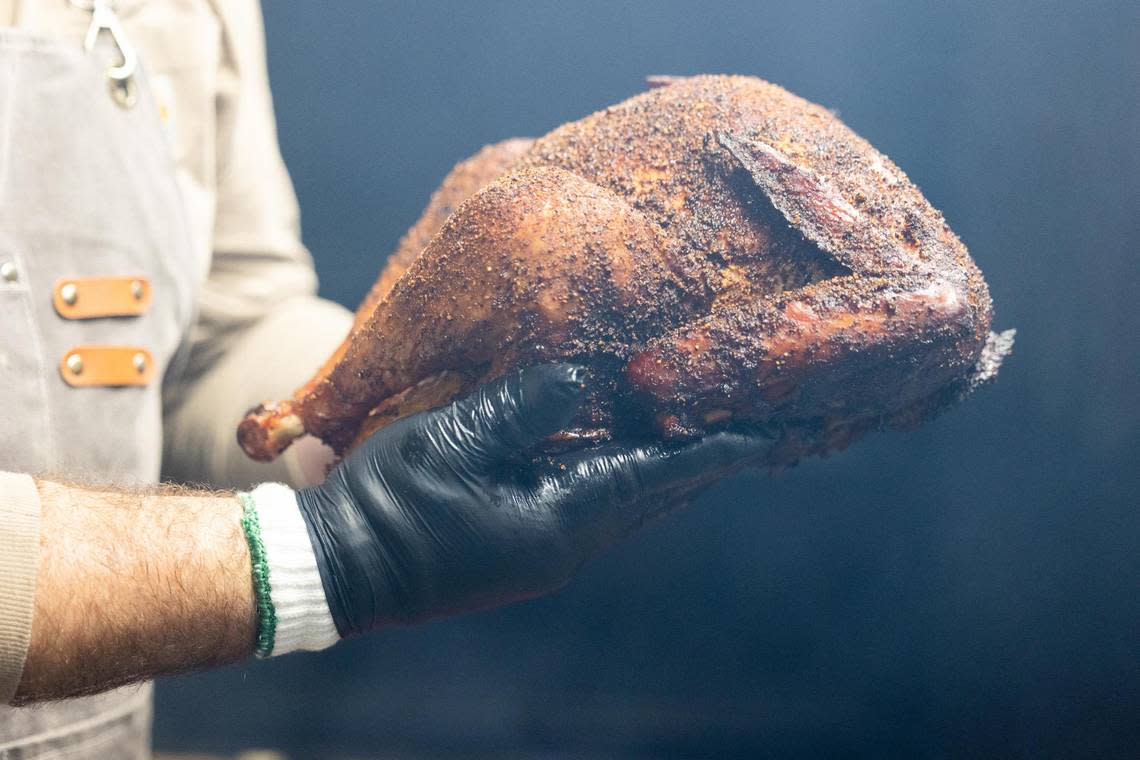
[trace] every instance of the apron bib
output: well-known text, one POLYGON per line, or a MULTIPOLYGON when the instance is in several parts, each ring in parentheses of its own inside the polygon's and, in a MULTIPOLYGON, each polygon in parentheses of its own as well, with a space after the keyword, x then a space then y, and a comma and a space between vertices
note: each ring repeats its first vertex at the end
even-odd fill
MULTIPOLYGON (((100 39, 89 56, 80 41, 44 39, 13 30, 0 30, 0 390, 0 469, 96 483, 151 485, 159 478, 161 450, 161 386, 188 329, 204 262, 190 238, 173 159, 142 70, 134 72, 130 99, 113 92, 107 69, 118 57, 112 39, 100 39)), ((61 757, 136 758, 149 757, 150 685, 23 710, 0 707, 0 757, 9 759, 61 757)))

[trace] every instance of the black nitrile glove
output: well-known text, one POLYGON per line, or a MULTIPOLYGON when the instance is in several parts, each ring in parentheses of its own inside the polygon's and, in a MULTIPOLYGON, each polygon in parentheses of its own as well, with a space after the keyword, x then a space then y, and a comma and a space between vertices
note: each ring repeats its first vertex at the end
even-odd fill
POLYGON ((579 567, 653 516, 679 505, 694 490, 764 454, 769 441, 724 432, 684 446, 603 447, 553 461, 525 456, 538 441, 563 428, 575 413, 583 391, 584 369, 566 365, 546 365, 515 373, 486 385, 461 402, 397 421, 372 436, 332 472, 324 484, 296 494, 307 523, 332 616, 341 636, 501 605, 554 590, 565 584, 579 567))

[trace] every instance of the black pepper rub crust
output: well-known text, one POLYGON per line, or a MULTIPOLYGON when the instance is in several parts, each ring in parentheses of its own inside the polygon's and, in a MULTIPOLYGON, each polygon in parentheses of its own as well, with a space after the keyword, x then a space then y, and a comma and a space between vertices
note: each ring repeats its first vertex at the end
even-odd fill
POLYGON ((253 457, 272 458, 302 429, 342 450, 396 418, 445 402, 513 368, 557 359, 586 363, 593 371, 587 404, 557 446, 621 436, 684 437, 727 426, 759 427, 778 437, 773 464, 841 447, 871 428, 922 420, 966 387, 989 335, 992 308, 985 282, 960 241, 903 172, 826 110, 759 79, 729 75, 663 79, 661 86, 530 141, 510 141, 486 149, 450 174, 360 310, 354 331, 323 369, 289 401, 256 410, 243 424, 242 443, 253 457))

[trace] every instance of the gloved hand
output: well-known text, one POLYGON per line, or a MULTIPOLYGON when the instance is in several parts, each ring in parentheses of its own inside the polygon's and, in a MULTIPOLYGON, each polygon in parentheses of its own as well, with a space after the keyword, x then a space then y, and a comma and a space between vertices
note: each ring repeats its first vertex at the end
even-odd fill
POLYGON ((724 432, 684 446, 603 447, 553 461, 525 455, 538 441, 566 426, 580 404, 585 370, 570 365, 546 365, 518 372, 484 386, 468 398, 447 407, 405 418, 377 432, 334 470, 323 485, 298 492, 297 500, 309 531, 332 616, 341 637, 387 625, 404 624, 491 607, 549 592, 565 584, 580 566, 653 516, 678 506, 694 490, 764 454, 769 441, 724 432))

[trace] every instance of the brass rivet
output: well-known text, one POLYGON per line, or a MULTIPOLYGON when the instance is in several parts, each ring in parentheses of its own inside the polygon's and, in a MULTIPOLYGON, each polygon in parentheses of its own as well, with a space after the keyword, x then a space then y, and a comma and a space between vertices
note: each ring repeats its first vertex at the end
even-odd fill
POLYGON ((60 296, 64 303, 68 305, 76 305, 78 294, 77 286, 73 283, 66 283, 60 287, 60 296))
POLYGON ((9 283, 16 282, 18 279, 18 271, 14 263, 5 260, 0 266, 0 278, 9 283))
POLYGON ((137 301, 142 299, 144 295, 144 291, 142 283, 138 280, 133 280, 130 284, 130 291, 133 298, 137 301))
POLYGON ((66 360, 66 366, 73 374, 78 375, 82 373, 84 368, 83 361, 79 354, 70 354, 66 360))
POLYGON ((138 373, 141 374, 145 373, 147 366, 146 355, 140 352, 134 355, 132 359, 133 365, 138 373))

